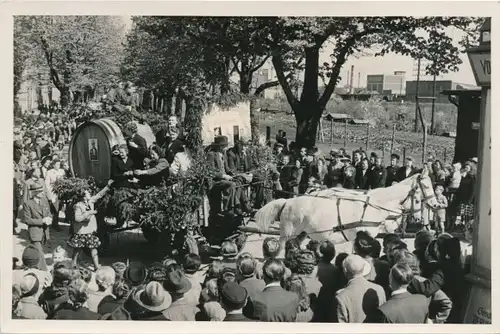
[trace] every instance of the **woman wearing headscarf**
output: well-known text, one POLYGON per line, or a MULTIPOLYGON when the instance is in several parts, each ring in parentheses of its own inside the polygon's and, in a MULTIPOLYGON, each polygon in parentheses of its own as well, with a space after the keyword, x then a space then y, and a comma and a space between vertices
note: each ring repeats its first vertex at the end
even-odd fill
POLYGON ((465 176, 462 177, 459 188, 457 190, 456 194, 455 199, 458 204, 459 211, 457 219, 456 224, 466 223, 474 218, 474 203, 475 199, 476 177, 476 171, 473 164, 469 162, 466 162, 464 168, 465 176))
POLYGON ((139 176, 142 184, 149 185, 153 185, 160 186, 163 180, 168 178, 168 169, 169 165, 167 161, 164 156, 163 151, 160 147, 156 145, 152 145, 149 150, 149 159, 145 170, 135 170, 133 175, 139 176))

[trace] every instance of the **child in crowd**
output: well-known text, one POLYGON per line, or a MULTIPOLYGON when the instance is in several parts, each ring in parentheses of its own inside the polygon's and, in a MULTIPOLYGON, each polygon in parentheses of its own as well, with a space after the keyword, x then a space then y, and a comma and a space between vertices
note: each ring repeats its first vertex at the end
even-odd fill
POLYGON ((441 185, 436 185, 435 190, 436 199, 438 203, 438 205, 434 213, 434 219, 436 226, 437 233, 440 234, 445 232, 446 210, 448 206, 448 202, 447 198, 443 194, 445 188, 441 185))
POLYGON ((66 251, 63 247, 59 245, 59 246, 56 247, 52 254, 52 264, 56 264, 55 263, 64 261, 68 259, 68 255, 66 251))

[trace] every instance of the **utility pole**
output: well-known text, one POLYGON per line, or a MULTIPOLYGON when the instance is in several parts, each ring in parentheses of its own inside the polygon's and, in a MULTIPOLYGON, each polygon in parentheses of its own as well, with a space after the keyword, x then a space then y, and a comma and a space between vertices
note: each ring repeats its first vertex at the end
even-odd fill
POLYGON ((350 78, 350 82, 349 93, 353 94, 353 85, 354 69, 354 65, 352 65, 351 68, 350 78))
POLYGON ((360 78, 361 74, 362 73, 358 72, 358 82, 357 86, 358 90, 360 87, 360 78))
POLYGON ((419 114, 418 116, 419 110, 419 90, 420 78, 421 64, 421 60, 422 59, 418 58, 417 69, 417 80, 416 85, 415 100, 416 104, 415 109, 414 131, 415 132, 417 132, 418 128, 418 120, 419 114))
POLYGON ((433 96, 431 108, 431 123, 430 134, 434 135, 435 128, 434 124, 435 120, 435 109, 436 91, 436 74, 434 74, 433 77, 433 85, 432 96, 433 96))

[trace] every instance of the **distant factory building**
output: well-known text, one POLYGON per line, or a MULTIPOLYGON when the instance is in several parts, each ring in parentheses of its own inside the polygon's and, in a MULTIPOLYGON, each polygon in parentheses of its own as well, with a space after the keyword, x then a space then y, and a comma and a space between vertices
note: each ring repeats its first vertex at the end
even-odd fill
POLYGON ((367 75, 367 84, 366 91, 375 91, 382 95, 403 95, 405 91, 405 78, 406 72, 402 71, 396 71, 391 75, 381 74, 371 75, 367 75))
MULTIPOLYGON (((440 94, 445 91, 479 89, 479 87, 472 85, 463 84, 454 82, 450 80, 436 80, 436 88, 435 93, 436 99, 436 103, 450 103, 447 96, 440 94)), ((422 98, 425 97, 433 97, 433 80, 419 80, 419 97, 421 97, 420 102, 424 103, 426 102, 430 102, 433 100, 422 98)), ((406 81, 406 101, 415 101, 417 83, 416 79, 411 81, 406 81)))

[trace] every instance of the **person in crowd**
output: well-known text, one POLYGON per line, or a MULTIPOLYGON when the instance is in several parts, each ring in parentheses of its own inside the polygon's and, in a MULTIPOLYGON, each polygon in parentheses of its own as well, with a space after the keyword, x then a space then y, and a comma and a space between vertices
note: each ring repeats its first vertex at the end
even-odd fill
POLYGON ((380 260, 382 260, 388 262, 387 255, 388 251, 388 247, 387 249, 389 243, 397 241, 400 241, 401 239, 397 234, 393 233, 387 233, 383 238, 382 244, 384 256, 383 254, 380 258, 380 260))
POLYGON ((194 306, 198 305, 202 289, 201 282, 196 276, 196 274, 200 268, 201 264, 201 257, 197 254, 187 254, 184 258, 183 266, 183 270, 186 278, 191 282, 191 288, 184 296, 188 303, 194 306))
POLYGON ((336 310, 331 310, 336 313, 336 318, 339 323, 362 323, 376 311, 378 307, 385 303, 386 297, 384 290, 381 286, 367 281, 364 277, 369 274, 371 269, 370 264, 358 255, 349 255, 342 263, 343 270, 348 280, 347 286, 336 294, 336 310))
POLYGON ((49 286, 52 282, 52 278, 49 272, 45 270, 40 270, 41 256, 38 249, 33 245, 29 245, 23 250, 22 257, 22 266, 19 268, 14 270, 12 274, 13 278, 13 284, 21 285, 24 276, 30 273, 36 275, 38 279, 40 286, 38 293, 39 294, 34 297, 38 298, 45 288, 49 286))
POLYGON ((105 314, 101 316, 100 320, 112 320, 123 321, 132 320, 131 314, 123 307, 117 307, 113 312, 105 314))
POLYGON ((11 317, 13 320, 16 319, 22 319, 20 316, 21 311, 20 307, 21 293, 20 286, 16 284, 12 286, 12 306, 11 317))
POLYGON ((352 164, 357 170, 360 169, 361 169, 361 162, 363 158, 362 153, 362 152, 363 151, 357 150, 353 152, 353 159, 352 164))
POLYGON ((61 165, 60 160, 52 160, 52 167, 47 173, 45 179, 45 184, 47 189, 48 195, 50 202, 50 206, 53 217, 52 222, 52 228, 57 231, 62 230, 59 226, 59 212, 62 208, 63 204, 58 198, 58 196, 54 193, 53 188, 54 185, 57 180, 65 176, 65 170, 61 169, 61 165))
POLYGON ((428 301, 426 297, 422 295, 410 294, 407 290, 408 285, 414 276, 411 268, 406 263, 398 263, 391 268, 389 279, 392 292, 390 299, 378 308, 378 314, 373 316, 377 319, 373 322, 381 323, 418 324, 423 324, 427 322, 429 310, 428 305, 428 301))
POLYGON ((444 233, 445 231, 446 214, 446 210, 448 206, 448 201, 446 197, 443 193, 444 191, 444 186, 441 184, 437 184, 435 187, 435 192, 436 198, 438 205, 434 212, 434 220, 436 225, 436 229, 438 233, 444 233))
POLYGON ((324 180, 324 184, 329 188, 341 186, 342 176, 342 169, 343 165, 340 159, 340 155, 338 151, 333 148, 330 152, 330 162, 327 168, 327 173, 324 180))
POLYGON ((127 139, 127 144, 129 152, 129 156, 133 163, 133 168, 137 170, 143 168, 143 162, 147 155, 147 145, 146 141, 142 136, 138 134, 138 128, 136 122, 128 122, 125 127, 125 135, 127 139))
POLYGON ((19 304, 19 308, 20 312, 18 314, 20 318, 25 319, 38 320, 47 318, 47 314, 45 313, 43 309, 38 303, 38 297, 40 293, 41 288, 39 280, 36 274, 32 273, 27 273, 23 278, 20 285, 20 292, 21 292, 19 304))
POLYGON ((203 308, 202 312, 203 312, 205 318, 199 318, 201 319, 196 321, 219 321, 217 322, 223 321, 226 317, 227 314, 222 305, 218 302, 211 302, 204 304, 202 308, 203 308))
POLYGON ((188 303, 188 301, 184 298, 186 293, 192 288, 191 282, 187 279, 182 270, 175 270, 167 274, 167 279, 164 284, 164 288, 172 296, 172 303, 168 308, 163 311, 163 315, 168 319, 172 321, 195 321, 196 317, 196 314, 200 312, 199 308, 188 303))
POLYGON ((356 185, 356 189, 360 189, 367 190, 370 188, 370 175, 371 173, 369 169, 369 163, 367 159, 363 159, 360 164, 360 168, 356 171, 355 181, 356 185))
POLYGON ((308 295, 308 288, 306 284, 299 274, 293 274, 285 280, 284 285, 285 290, 296 293, 299 298, 299 308, 295 322, 312 322, 314 314, 311 305, 311 298, 309 293, 308 295))
POLYGON ((284 149, 284 150, 288 150, 288 140, 286 136, 286 132, 282 131, 284 130, 279 130, 276 136, 276 142, 282 145, 284 149))
POLYGON ((255 269, 256 271, 256 261, 250 256, 246 257, 240 256, 238 259, 237 264, 238 276, 237 274, 239 285, 246 289, 249 298, 252 299, 259 293, 263 291, 265 287, 265 282, 261 279, 256 278, 255 269))
POLYGON ((263 268, 263 277, 266 285, 263 291, 255 296, 248 304, 248 307, 245 312, 247 317, 266 322, 295 322, 299 304, 299 299, 296 293, 290 292, 285 290, 281 287, 281 283, 285 278, 285 266, 282 261, 275 259, 269 259, 265 261, 263 268))
POLYGON ((131 313, 131 317, 133 320, 152 321, 163 321, 170 320, 165 317, 164 312, 169 308, 172 303, 172 299, 168 292, 166 292, 160 283, 154 281, 148 283, 143 289, 139 289, 129 296, 135 303, 137 307, 134 311, 126 310, 131 313))
POLYGON ((279 182, 281 187, 281 191, 277 191, 276 197, 279 198, 290 198, 290 196, 293 191, 289 185, 291 179, 294 166, 291 162, 289 155, 284 155, 283 160, 283 165, 279 172, 279 182))
POLYGON ((19 224, 21 221, 22 214, 21 214, 23 207, 23 203, 25 203, 25 201, 23 201, 23 192, 21 191, 19 182, 14 177, 13 179, 13 234, 16 235, 20 232, 19 229, 19 224))
POLYGON ((115 272, 111 267, 107 266, 103 266, 96 270, 96 278, 95 278, 98 289, 95 291, 90 290, 87 301, 87 306, 90 311, 94 312, 98 312, 98 307, 101 301, 107 296, 111 294, 115 280, 115 272))
POLYGON ((81 189, 78 201, 75 206, 74 209, 75 216, 73 226, 73 233, 68 241, 68 245, 73 248, 72 260, 76 266, 79 254, 82 249, 90 249, 93 264, 96 271, 99 267, 98 248, 101 244, 100 240, 97 234, 97 221, 96 216, 97 212, 94 207, 96 201, 103 197, 105 195, 113 181, 111 180, 97 195, 92 196, 89 189, 81 189))
MULTIPOLYGON (((291 175, 287 185, 287 189, 295 195, 292 196, 296 196, 299 195, 300 191, 300 183, 303 177, 303 170, 301 165, 301 161, 297 158, 294 165, 291 169, 291 175)), ((291 196, 293 195, 289 194, 291 198, 291 196)))
POLYGON ((404 166, 399 168, 396 174, 397 180, 397 182, 400 182, 407 178, 408 178, 418 173, 418 171, 414 166, 414 161, 413 157, 409 156, 405 158, 404 166))
MULTIPOLYGON (((428 298, 429 302, 429 314, 428 319, 434 323, 444 323, 447 319, 451 311, 452 307, 452 303, 448 296, 441 290, 439 290, 432 295, 432 296, 428 298)), ((420 268, 421 266, 416 255, 411 253, 407 250, 400 250, 395 253, 394 257, 395 263, 401 263, 406 264, 410 267, 413 272, 413 280, 416 280, 422 282, 426 280, 426 278, 422 277, 420 268)))
POLYGON ((186 174, 191 166, 192 156, 190 150, 186 146, 185 140, 180 140, 180 144, 177 144, 178 148, 177 148, 172 162, 169 168, 169 174, 174 177, 181 177, 186 174))
POLYGON ((278 142, 279 143, 275 143, 273 151, 273 155, 278 169, 280 169, 283 165, 283 156, 285 155, 284 150, 284 145, 278 142))
MULTIPOLYGON (((265 262, 269 259, 277 259, 281 249, 279 241, 275 238, 271 237, 268 237, 263 240, 262 250, 264 261, 262 262, 257 262, 256 267, 256 277, 259 279, 264 279, 264 275, 263 268, 265 262)), ((285 266, 285 279, 291 275, 291 270, 285 266)))
POLYGON ((52 164, 52 157, 48 156, 46 156, 41 159, 41 177, 45 180, 47 177, 48 171, 49 171, 52 164))
POLYGON ((43 249, 42 243, 44 243, 51 238, 50 237, 48 226, 52 222, 52 218, 48 202, 44 197, 44 187, 38 184, 34 184, 29 188, 33 198, 23 205, 23 217, 25 222, 28 227, 29 238, 32 245, 38 249, 40 258, 40 269, 45 271, 47 270, 47 266, 43 249))
POLYGON ((356 176, 358 172, 357 168, 351 165, 351 159, 347 156, 345 156, 341 158, 341 162, 345 165, 342 167, 342 187, 346 189, 355 189, 356 185, 356 176))
POLYGON ((308 182, 310 177, 312 176, 314 177, 317 173, 317 162, 315 161, 314 154, 315 154, 314 150, 310 149, 309 149, 303 161, 303 174, 300 181, 299 186, 299 192, 300 194, 304 194, 308 187, 308 182))
POLYGON ((208 164, 212 169, 215 172, 214 181, 208 194, 210 205, 211 214, 219 214, 223 211, 230 215, 234 215, 236 207, 236 191, 235 184, 232 180, 232 176, 229 175, 229 168, 227 162, 227 155, 226 150, 228 143, 227 136, 217 136, 211 145, 211 149, 207 154, 207 160, 208 164), (221 198, 223 199, 221 204, 221 198))
POLYGON ((69 303, 65 307, 60 309, 54 314, 53 319, 56 320, 99 320, 100 316, 95 312, 90 311, 87 306, 87 302, 89 295, 89 289, 88 285, 84 280, 80 279, 75 279, 69 284, 68 289, 69 303))
POLYGON ((373 189, 385 187, 386 183, 387 176, 387 172, 386 168, 382 165, 382 158, 375 154, 373 157, 374 161, 370 169, 369 177, 370 177, 369 181, 369 185, 370 189, 373 189))
POLYGON ((432 163, 431 168, 431 170, 430 177, 432 181, 434 187, 438 184, 440 184, 444 186, 446 181, 446 175, 441 162, 440 160, 436 160, 432 163))
POLYGON ((318 181, 319 184, 322 185, 324 184, 324 181, 327 174, 328 173, 326 163, 324 159, 322 158, 318 158, 316 162, 316 171, 314 176, 318 181))
POLYGON ((417 258, 419 262, 420 265, 425 266, 426 264, 426 251, 428 246, 434 238, 430 231, 426 230, 427 229, 423 229, 419 231, 416 234, 414 242, 414 249, 413 253, 417 258))
POLYGON ((322 285, 317 276, 316 258, 314 252, 307 250, 301 250, 298 255, 296 261, 297 265, 296 269, 291 272, 299 275, 302 280, 307 288, 307 292, 312 299, 311 303, 315 306, 314 304, 318 298, 322 285))
POLYGON ((156 145, 152 145, 149 149, 149 159, 145 169, 136 169, 133 174, 140 179, 142 184, 149 185, 154 185, 158 186, 162 184, 162 181, 168 178, 169 170, 169 165, 167 161, 163 156, 163 152, 160 147, 156 145))
POLYGON ((137 181, 133 177, 134 163, 129 156, 129 151, 126 145, 122 144, 112 150, 118 152, 118 156, 113 156, 111 162, 111 178, 114 182, 114 187, 131 187, 133 181, 137 181))
POLYGON ((474 205, 476 189, 476 171, 473 167, 473 164, 470 162, 466 162, 464 166, 465 176, 462 176, 459 188, 456 190, 455 200, 458 204, 459 212, 455 225, 461 225, 468 222, 474 218, 474 212, 475 208, 474 205))
POLYGON ((253 320, 246 317, 243 313, 243 309, 247 303, 248 295, 247 290, 236 282, 226 282, 220 290, 220 303, 225 311, 226 315, 223 321, 244 321, 248 322, 253 320))
POLYGON ((148 277, 148 271, 145 265, 139 262, 133 261, 135 262, 130 262, 126 269, 124 273, 124 278, 131 288, 143 288, 148 277))
POLYGON ((115 281, 118 281, 124 279, 124 275, 127 268, 127 266, 125 263, 121 262, 114 262, 111 266, 115 272, 115 281))
POLYGON ((184 130, 180 124, 178 117, 175 115, 170 115, 168 118, 168 124, 166 128, 159 131, 156 136, 156 141, 159 146, 163 149, 165 156, 170 165, 172 163, 174 158, 180 147, 182 147, 182 141, 184 138, 184 130))
POLYGON ((365 276, 366 279, 383 287, 387 295, 389 291, 389 272, 391 267, 388 262, 372 257, 374 245, 376 240, 370 235, 365 231, 358 231, 355 238, 353 245, 354 253, 362 257, 366 261, 370 264, 370 271, 367 276, 365 276))

